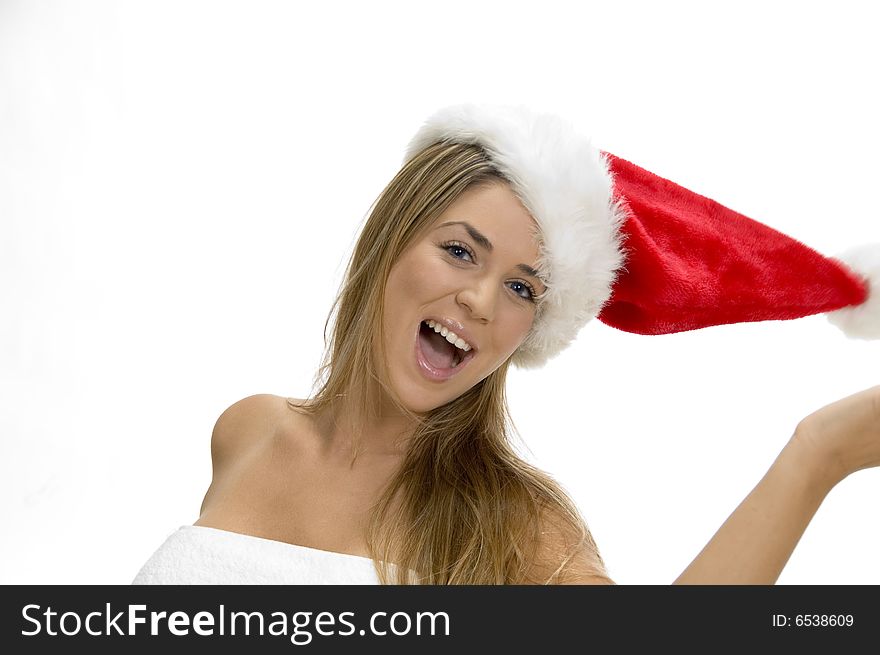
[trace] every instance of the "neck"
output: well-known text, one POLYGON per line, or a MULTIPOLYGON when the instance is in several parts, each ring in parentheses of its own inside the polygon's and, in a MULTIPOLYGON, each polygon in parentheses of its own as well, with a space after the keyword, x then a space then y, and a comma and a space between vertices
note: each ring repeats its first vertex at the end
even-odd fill
POLYGON ((377 458, 401 458, 405 455, 408 444, 415 427, 413 420, 401 412, 390 402, 375 403, 380 409, 365 416, 348 397, 341 397, 318 419, 325 446, 325 453, 329 457, 349 460, 352 467, 357 463, 377 458))

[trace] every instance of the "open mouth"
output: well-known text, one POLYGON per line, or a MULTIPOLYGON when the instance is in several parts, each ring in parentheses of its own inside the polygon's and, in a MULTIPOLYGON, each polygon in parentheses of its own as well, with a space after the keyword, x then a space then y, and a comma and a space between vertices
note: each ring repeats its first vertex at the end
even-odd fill
POLYGON ((456 345, 429 326, 424 320, 420 325, 418 337, 418 350, 417 354, 425 370, 433 377, 448 377, 456 373, 469 361, 474 357, 475 350, 469 346, 465 349, 456 345))

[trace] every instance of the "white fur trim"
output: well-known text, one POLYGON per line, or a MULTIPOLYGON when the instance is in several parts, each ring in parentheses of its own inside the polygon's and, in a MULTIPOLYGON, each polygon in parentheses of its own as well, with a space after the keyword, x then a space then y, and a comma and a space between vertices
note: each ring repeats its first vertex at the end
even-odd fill
POLYGON ((532 329, 511 360, 520 368, 538 368, 567 347, 586 323, 597 315, 610 297, 616 274, 624 260, 619 229, 626 215, 622 205, 613 198, 613 182, 605 157, 566 121, 556 115, 536 113, 523 106, 508 106, 463 104, 444 108, 429 118, 409 143, 403 163, 432 143, 443 140, 481 145, 501 174, 509 180, 513 190, 536 221, 541 231, 539 270, 548 287, 532 329))
POLYGON ((868 299, 860 305, 840 309, 826 314, 829 321, 838 327, 850 338, 867 339, 880 339, 880 242, 854 248, 834 257, 866 281, 868 285, 868 299))

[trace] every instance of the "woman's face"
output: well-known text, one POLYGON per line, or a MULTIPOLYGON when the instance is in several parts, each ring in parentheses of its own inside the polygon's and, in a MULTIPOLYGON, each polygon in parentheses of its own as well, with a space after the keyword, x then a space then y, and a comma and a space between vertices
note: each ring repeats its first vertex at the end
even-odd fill
POLYGON ((428 227, 425 235, 411 245, 394 264, 385 288, 384 335, 390 385, 406 408, 419 414, 451 402, 497 369, 519 347, 532 325, 536 312, 535 297, 545 290, 536 273, 539 250, 533 235, 535 222, 506 183, 501 181, 469 189, 428 227), (453 332, 457 346, 450 342, 453 332))

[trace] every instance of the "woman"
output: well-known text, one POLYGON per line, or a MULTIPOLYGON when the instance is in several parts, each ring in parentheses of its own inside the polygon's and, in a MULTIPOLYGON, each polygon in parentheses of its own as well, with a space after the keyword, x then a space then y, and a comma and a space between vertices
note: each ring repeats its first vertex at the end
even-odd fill
MULTIPOLYGON (((699 217, 679 196, 687 191, 593 148, 559 119, 521 109, 466 106, 443 109, 426 123, 410 144, 405 164, 378 199, 358 241, 333 311, 332 334, 312 397, 303 401, 258 394, 235 403, 218 418, 212 437, 213 478, 196 523, 173 534, 143 568, 134 582, 361 582, 443 584, 612 584, 598 549, 574 503, 551 477, 521 460, 509 446, 505 380, 510 363, 534 368, 563 350, 592 316, 627 331, 655 334, 736 321, 788 318, 834 309, 837 322, 876 335, 876 323, 852 313, 869 309, 867 278, 816 254, 797 251, 798 271, 781 261, 774 281, 787 284, 807 267, 816 304, 799 289, 770 289, 771 301, 758 302, 748 272, 731 301, 715 294, 708 312, 704 300, 713 284, 694 283, 695 275, 716 275, 725 266, 706 266, 659 247, 645 235, 677 228, 679 241, 699 231, 703 251, 732 252, 729 225, 749 228, 750 257, 762 258, 755 234, 772 247, 759 272, 766 285, 768 265, 790 249, 789 239, 719 206, 699 217), (796 305, 778 302, 781 292, 799 297, 796 305)), ((851 472, 880 463, 880 386, 831 404, 806 418, 762 480, 676 582, 683 583, 773 583, 826 493, 851 472)))

